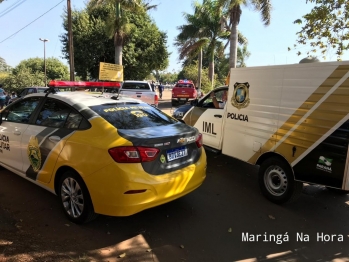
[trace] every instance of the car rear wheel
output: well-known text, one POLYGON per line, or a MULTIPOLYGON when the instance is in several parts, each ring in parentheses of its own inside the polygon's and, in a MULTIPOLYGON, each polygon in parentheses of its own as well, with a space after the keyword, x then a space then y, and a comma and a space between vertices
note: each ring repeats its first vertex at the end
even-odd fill
POLYGON ((86 186, 81 177, 73 171, 66 171, 62 176, 59 183, 59 191, 60 201, 63 208, 65 214, 68 218, 71 221, 78 224, 86 223, 96 218, 98 215, 94 213, 92 202, 88 191, 86 186))
POLYGON ((177 100, 172 100, 172 104, 171 102, 172 106, 177 106, 179 104, 177 100))
POLYGON ((265 160, 261 165, 259 171, 259 184, 263 195, 268 199, 273 202, 277 204, 281 204, 294 201, 300 196, 303 187, 303 183, 294 180, 293 173, 291 168, 288 163, 281 159, 277 157, 272 157, 265 160))

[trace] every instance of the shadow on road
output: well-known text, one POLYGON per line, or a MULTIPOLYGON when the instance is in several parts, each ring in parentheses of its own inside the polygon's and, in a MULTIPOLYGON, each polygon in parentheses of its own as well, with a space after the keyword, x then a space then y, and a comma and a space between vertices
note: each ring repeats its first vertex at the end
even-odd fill
POLYGON ((162 262, 183 261, 306 261, 329 261, 341 258, 349 259, 348 242, 349 228, 348 217, 349 213, 348 196, 339 196, 321 187, 306 186, 301 197, 297 202, 283 206, 274 205, 261 196, 257 182, 257 168, 228 157, 208 153, 208 163, 207 178, 202 186, 190 194, 173 202, 150 209, 129 217, 116 217, 100 216, 89 224, 79 226, 68 222, 61 211, 57 197, 8 171, 1 170, 0 175, 1 232, 0 241, 0 260, 5 257, 9 261, 19 261, 17 257, 24 257, 26 261, 70 261, 79 257, 86 259, 78 261, 123 261, 158 261, 162 262), (339 241, 337 237, 330 241, 318 241, 317 233, 343 235, 343 241, 339 241), (243 236, 246 232, 251 236, 262 235, 259 240, 244 241, 243 236), (297 234, 309 235, 309 240, 297 241, 297 234), (282 236, 282 243, 276 243, 272 236, 282 236), (125 260, 118 256, 125 254, 125 260), (283 240, 287 234, 288 240, 283 240))

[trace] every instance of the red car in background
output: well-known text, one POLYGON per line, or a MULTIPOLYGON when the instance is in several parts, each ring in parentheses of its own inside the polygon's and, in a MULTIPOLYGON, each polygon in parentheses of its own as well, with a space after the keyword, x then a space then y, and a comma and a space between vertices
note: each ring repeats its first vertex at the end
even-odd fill
POLYGON ((172 106, 174 106, 187 103, 189 100, 193 100, 197 98, 198 94, 197 90, 194 84, 191 80, 179 80, 173 88, 172 91, 172 106))

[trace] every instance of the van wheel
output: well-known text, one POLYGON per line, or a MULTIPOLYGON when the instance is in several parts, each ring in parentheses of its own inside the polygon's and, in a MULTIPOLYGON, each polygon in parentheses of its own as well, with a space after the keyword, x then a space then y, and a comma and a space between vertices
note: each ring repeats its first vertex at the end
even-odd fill
POLYGON ((67 171, 61 176, 59 184, 59 195, 61 204, 63 208, 65 214, 69 220, 77 224, 86 223, 95 219, 98 215, 94 213, 92 202, 88 191, 86 186, 82 179, 79 175, 72 171, 67 171))
POLYGON ((288 163, 281 159, 277 157, 272 157, 265 160, 261 165, 259 171, 259 185, 263 195, 272 202, 277 204, 281 204, 294 201, 302 194, 303 183, 294 180, 293 173, 291 168, 288 163))

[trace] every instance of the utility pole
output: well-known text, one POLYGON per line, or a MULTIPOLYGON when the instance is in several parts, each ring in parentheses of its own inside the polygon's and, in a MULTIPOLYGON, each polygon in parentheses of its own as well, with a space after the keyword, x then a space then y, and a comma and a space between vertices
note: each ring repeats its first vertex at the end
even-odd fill
POLYGON ((45 83, 45 87, 47 87, 47 81, 46 66, 46 58, 45 43, 50 40, 47 39, 39 38, 40 41, 43 41, 44 45, 44 67, 45 83))
POLYGON ((71 12, 71 1, 69 0, 67 0, 67 4, 68 20, 68 36, 69 54, 70 73, 70 81, 74 81, 75 77, 74 71, 75 73, 74 66, 74 58, 73 39, 72 29, 71 12))

